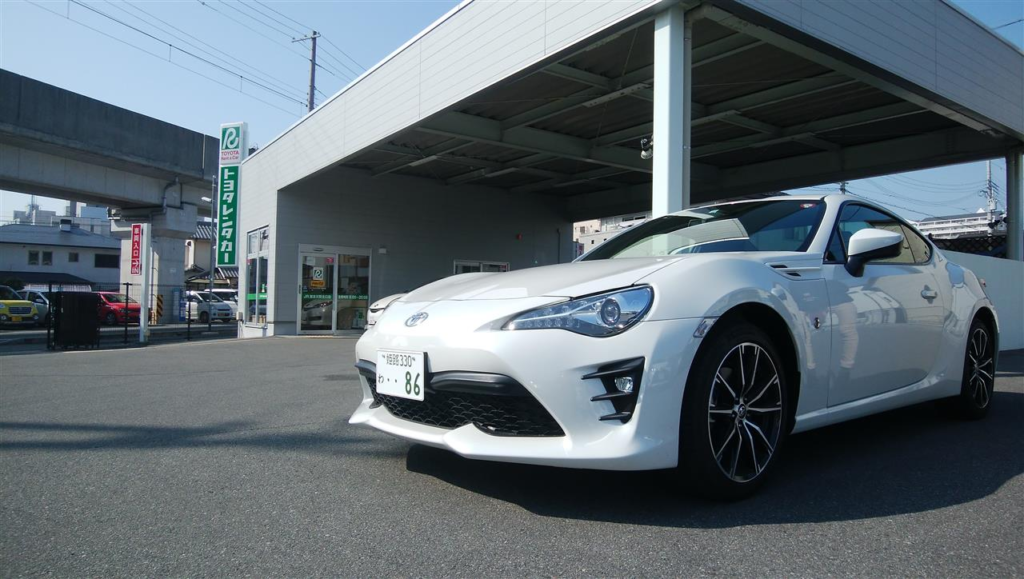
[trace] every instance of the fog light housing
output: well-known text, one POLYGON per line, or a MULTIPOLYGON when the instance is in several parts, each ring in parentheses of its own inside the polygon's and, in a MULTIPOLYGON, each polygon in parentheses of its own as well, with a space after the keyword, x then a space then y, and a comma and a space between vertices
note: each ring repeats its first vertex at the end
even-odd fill
POLYGON ((600 421, 608 421, 617 420, 624 424, 630 420, 637 404, 645 360, 643 357, 609 363, 598 367, 597 371, 584 375, 582 380, 599 379, 607 392, 591 397, 592 402, 608 401, 612 403, 615 412, 600 417, 600 421))
POLYGON ((634 389, 634 385, 633 378, 629 376, 623 377, 616 377, 614 381, 615 387, 621 392, 628 393, 632 393, 634 389))
POLYGON ((5 322, 8 320, 8 316, 3 314, 0 314, 0 322, 5 322))

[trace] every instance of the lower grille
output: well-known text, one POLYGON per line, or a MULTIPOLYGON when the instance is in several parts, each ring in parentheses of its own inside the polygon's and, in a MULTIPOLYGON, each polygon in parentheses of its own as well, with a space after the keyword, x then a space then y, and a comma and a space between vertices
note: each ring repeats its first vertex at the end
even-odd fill
POLYGON ((30 315, 32 312, 32 308, 24 306, 11 306, 9 309, 11 315, 20 315, 18 316, 30 315))
MULTIPOLYGON (((473 373, 458 373, 458 379, 445 378, 443 373, 434 375, 425 387, 424 401, 411 400, 377 393, 375 368, 371 371, 372 364, 362 361, 356 365, 369 382, 375 406, 382 405, 397 418, 444 429, 452 429, 472 424, 487 433, 498 436, 543 437, 565 436, 563 430, 541 404, 520 385, 508 377, 502 376, 507 382, 502 393, 474 393, 473 373)), ((481 390, 489 389, 481 380, 481 390)), ((491 377, 496 375, 479 375, 491 377)))

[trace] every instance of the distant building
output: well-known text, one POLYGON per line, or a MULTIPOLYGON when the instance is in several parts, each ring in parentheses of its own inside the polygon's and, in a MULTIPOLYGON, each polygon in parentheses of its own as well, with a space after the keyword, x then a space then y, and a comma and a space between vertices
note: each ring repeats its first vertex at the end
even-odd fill
MULTIPOLYGON (((214 235, 214 229, 212 221, 199 221, 193 236, 185 242, 185 273, 186 283, 191 287, 208 287, 209 279, 211 241, 214 235)), ((238 289, 238 266, 216 267, 214 281, 216 287, 229 287, 233 289, 238 289)))
POLYGON ((920 232, 934 239, 955 239, 961 237, 975 237, 981 235, 1005 235, 1005 225, 1002 212, 997 210, 991 213, 984 211, 973 213, 928 218, 913 222, 920 232))
POLYGON ((12 213, 14 223, 36 225, 50 225, 57 216, 57 212, 55 211, 41 209, 39 205, 35 203, 33 197, 33 201, 28 205, 24 211, 18 210, 14 210, 12 213))
POLYGON ((574 239, 577 243, 577 255, 581 255, 606 241, 623 230, 644 222, 652 216, 650 211, 642 213, 637 213, 608 217, 574 224, 574 239))
POLYGON ((108 288, 119 284, 120 242, 116 239, 90 232, 65 219, 61 224, 51 225, 12 224, 0 226, 0 279, 16 278, 32 288, 45 288, 48 282, 108 288))

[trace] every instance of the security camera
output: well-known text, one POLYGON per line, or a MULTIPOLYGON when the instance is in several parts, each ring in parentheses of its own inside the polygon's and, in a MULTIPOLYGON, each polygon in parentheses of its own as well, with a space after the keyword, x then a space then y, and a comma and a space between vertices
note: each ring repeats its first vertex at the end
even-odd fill
POLYGON ((641 139, 641 158, 644 160, 650 160, 653 156, 653 136, 641 139))

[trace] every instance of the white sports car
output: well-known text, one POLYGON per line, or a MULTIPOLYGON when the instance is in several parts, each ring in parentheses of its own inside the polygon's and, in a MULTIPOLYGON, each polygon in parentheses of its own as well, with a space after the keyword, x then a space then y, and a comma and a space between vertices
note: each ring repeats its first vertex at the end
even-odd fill
POLYGON ((629 229, 571 263, 510 272, 462 274, 423 287, 390 304, 383 316, 357 343, 356 350, 364 397, 351 419, 405 439, 450 450, 468 458, 597 469, 636 470, 678 467, 679 479, 693 491, 733 499, 752 492, 773 468, 789 434, 942 397, 965 417, 981 418, 990 406, 998 348, 998 325, 994 308, 975 274, 953 263, 907 223, 863 199, 836 195, 823 197, 785 197, 720 204, 685 210, 629 229))

